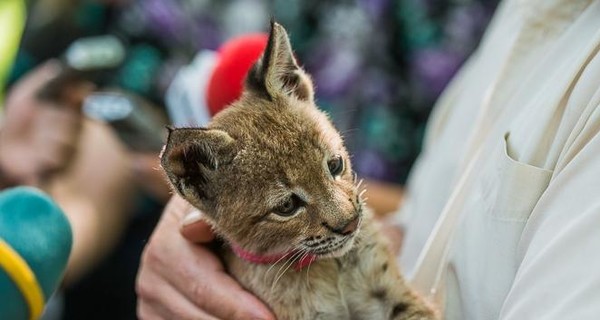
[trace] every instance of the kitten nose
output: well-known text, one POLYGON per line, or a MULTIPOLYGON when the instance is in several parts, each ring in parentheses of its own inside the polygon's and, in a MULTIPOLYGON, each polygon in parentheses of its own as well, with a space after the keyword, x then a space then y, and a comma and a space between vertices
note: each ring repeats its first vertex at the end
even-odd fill
POLYGON ((348 235, 354 232, 355 232, 358 227, 359 222, 359 218, 358 215, 351 220, 341 225, 334 227, 329 226, 327 223, 323 223, 323 225, 333 232, 342 235, 348 235))

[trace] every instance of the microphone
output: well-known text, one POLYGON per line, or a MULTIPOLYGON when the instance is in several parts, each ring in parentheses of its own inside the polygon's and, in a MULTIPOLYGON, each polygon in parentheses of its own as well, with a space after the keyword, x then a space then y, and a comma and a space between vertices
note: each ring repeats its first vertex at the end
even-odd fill
POLYGON ((0 311, 2 319, 20 320, 31 319, 40 319, 45 303, 60 284, 70 253, 72 245, 72 233, 70 225, 66 217, 54 201, 48 196, 39 190, 31 187, 18 187, 0 192, 0 311))
POLYGON ((252 65, 259 59, 267 44, 268 38, 267 33, 253 33, 233 38, 225 43, 216 51, 204 50, 199 53, 191 64, 178 71, 166 94, 166 102, 168 114, 173 125, 177 127, 190 126, 205 126, 213 116, 239 98, 242 92, 245 78, 252 65))
POLYGON ((208 81, 206 96, 207 104, 211 115, 213 116, 239 98, 243 90, 245 78, 248 72, 264 51, 268 41, 268 35, 263 33, 257 34, 250 34, 234 38, 223 44, 219 50, 219 58, 208 81))

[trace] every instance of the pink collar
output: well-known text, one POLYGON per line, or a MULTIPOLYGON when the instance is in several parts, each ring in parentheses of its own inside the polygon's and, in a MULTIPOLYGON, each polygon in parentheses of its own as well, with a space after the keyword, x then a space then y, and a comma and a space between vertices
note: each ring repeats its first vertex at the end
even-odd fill
MULTIPOLYGON (((231 244, 231 247, 234 253, 240 258, 246 261, 257 264, 274 264, 283 261, 287 258, 292 258, 298 252, 294 250, 283 253, 278 254, 266 255, 260 255, 252 253, 243 249, 235 244, 231 244)), ((317 255, 309 254, 304 256, 296 262, 295 261, 294 268, 297 272, 308 266, 317 260, 317 255)))

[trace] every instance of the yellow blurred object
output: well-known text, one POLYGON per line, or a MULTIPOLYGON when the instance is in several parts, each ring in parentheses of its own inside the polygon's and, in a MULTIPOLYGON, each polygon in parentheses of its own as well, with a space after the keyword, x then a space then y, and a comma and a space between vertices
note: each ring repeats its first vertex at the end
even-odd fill
POLYGON ((29 308, 29 319, 36 320, 41 316, 44 305, 44 295, 35 275, 24 259, 8 244, 0 238, 0 269, 3 269, 20 291, 29 308))
POLYGON ((24 0, 2 0, 0 3, 0 30, 3 30, 0 33, 0 110, 4 103, 4 87, 18 49, 24 26, 26 17, 26 8, 24 0))

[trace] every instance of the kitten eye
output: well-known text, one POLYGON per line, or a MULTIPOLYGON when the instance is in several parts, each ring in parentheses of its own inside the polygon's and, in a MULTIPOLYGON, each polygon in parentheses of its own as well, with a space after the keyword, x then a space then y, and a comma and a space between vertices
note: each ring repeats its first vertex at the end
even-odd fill
POLYGON ((302 202, 300 198, 294 194, 294 195, 290 196, 286 201, 276 208, 275 209, 275 213, 281 216, 286 217, 292 216, 302 205, 302 202))
POLYGON ((339 155, 335 155, 334 157, 327 162, 328 168, 332 176, 334 177, 338 175, 343 171, 344 167, 344 162, 341 156, 339 155))

